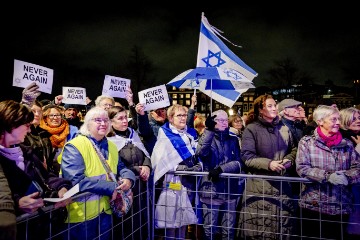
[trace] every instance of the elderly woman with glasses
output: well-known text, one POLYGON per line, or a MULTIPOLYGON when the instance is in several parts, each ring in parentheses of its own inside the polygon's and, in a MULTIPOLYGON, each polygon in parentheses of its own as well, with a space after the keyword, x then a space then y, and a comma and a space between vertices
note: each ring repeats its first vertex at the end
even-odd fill
MULTIPOLYGON (((290 171, 295 165, 296 147, 289 128, 282 123, 279 118, 276 103, 271 95, 260 95, 254 102, 254 106, 249 116, 249 120, 242 137, 241 157, 247 167, 248 173, 253 175, 288 176, 290 171)), ((242 202, 239 224, 239 233, 243 239, 279 239, 281 235, 283 239, 292 239, 295 233, 295 224, 294 219, 297 207, 293 194, 291 183, 288 181, 284 181, 259 178, 249 178, 247 182, 246 188, 242 202)))
POLYGON ((61 173, 63 178, 71 180, 73 185, 78 184, 80 192, 91 192, 91 197, 78 198, 68 207, 69 215, 67 221, 71 226, 70 235, 71 239, 94 239, 102 234, 101 239, 109 239, 112 219, 110 205, 110 199, 115 199, 117 194, 117 190, 121 190, 126 191, 133 187, 135 182, 135 176, 133 172, 126 168, 123 162, 119 160, 118 151, 116 145, 105 137, 111 129, 111 124, 107 111, 99 107, 93 107, 85 116, 84 123, 80 128, 79 133, 75 138, 67 142, 59 158, 61 161, 61 173), (102 161, 106 161, 109 167, 116 177, 117 183, 110 180, 102 161))
POLYGON ((40 127, 50 133, 50 139, 52 146, 52 150, 51 157, 53 160, 53 171, 59 175, 60 167, 57 162, 57 159, 60 153, 66 142, 74 138, 78 131, 77 127, 68 124, 68 123, 63 117, 64 109, 60 106, 53 104, 49 104, 42 107, 42 118, 40 121, 40 127))
POLYGON ((360 160, 359 155, 356 151, 351 140, 344 138, 339 131, 341 121, 339 110, 333 107, 324 105, 319 105, 313 113, 313 117, 318 126, 314 131, 313 135, 303 137, 299 143, 296 161, 296 169, 299 175, 310 180, 310 183, 305 183, 301 195, 299 203, 302 215, 302 230, 303 236, 307 236, 313 238, 349 239, 344 233, 346 229, 349 216, 352 210, 353 197, 351 191, 351 185, 360 181, 360 160))
POLYGON ((201 171, 202 167, 195 156, 195 151, 197 144, 196 140, 197 136, 195 129, 187 127, 187 107, 177 104, 175 104, 168 108, 167 115, 169 122, 165 123, 159 130, 158 137, 151 156, 151 161, 154 171, 154 183, 163 189, 155 207, 155 228, 165 228, 165 232, 166 239, 184 239, 187 225, 198 223, 195 214, 192 210, 191 205, 185 213, 183 204, 193 200, 196 180, 194 176, 178 176, 168 172, 177 171, 201 171), (173 188, 177 187, 173 193, 178 196, 178 200, 171 203, 167 197, 161 198, 173 189, 165 187, 170 184, 173 188), (180 194, 185 192, 187 199, 180 198, 180 194), (175 207, 166 207, 169 204, 175 207))
POLYGON ((206 119, 205 124, 206 128, 200 138, 196 152, 203 164, 204 168, 209 174, 201 179, 200 192, 200 201, 202 205, 203 213, 204 227, 206 239, 211 239, 216 238, 219 234, 221 239, 234 239, 235 235, 234 229, 236 221, 236 203, 242 193, 245 182, 235 178, 225 178, 218 176, 222 173, 243 173, 243 163, 241 162, 239 141, 237 137, 229 134, 228 115, 224 110, 218 110, 206 119))

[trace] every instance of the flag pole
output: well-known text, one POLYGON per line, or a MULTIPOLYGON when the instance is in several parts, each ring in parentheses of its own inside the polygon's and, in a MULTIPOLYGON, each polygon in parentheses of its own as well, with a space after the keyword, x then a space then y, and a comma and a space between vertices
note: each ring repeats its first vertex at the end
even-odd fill
POLYGON ((212 115, 212 77, 211 79, 211 86, 210 99, 210 115, 212 115))

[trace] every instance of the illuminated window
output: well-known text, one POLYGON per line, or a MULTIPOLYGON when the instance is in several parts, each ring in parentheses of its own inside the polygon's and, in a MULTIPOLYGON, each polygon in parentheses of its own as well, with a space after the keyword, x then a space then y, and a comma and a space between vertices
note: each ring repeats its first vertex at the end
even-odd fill
POLYGON ((253 101, 253 96, 250 96, 249 99, 249 101, 253 101))
POLYGON ((179 98, 183 99, 184 98, 184 94, 179 94, 179 98))
POLYGON ((206 110, 206 105, 207 104, 203 103, 201 105, 201 111, 205 112, 206 110))
POLYGON ((243 107, 244 111, 248 111, 248 105, 246 104, 245 103, 243 107))
POLYGON ((244 101, 248 101, 248 97, 246 96, 244 96, 243 99, 244 101))
POLYGON ((175 88, 173 85, 172 90, 176 90, 176 86, 175 88))
POLYGON ((185 96, 187 99, 191 98, 191 95, 190 94, 186 94, 185 96))
POLYGON ((172 103, 173 104, 177 104, 177 100, 173 100, 172 103))
POLYGON ((175 99, 177 99, 177 94, 172 94, 172 98, 175 99))
POLYGON ((178 104, 183 105, 184 103, 184 101, 183 100, 179 100, 178 104))
POLYGON ((186 100, 186 106, 190 106, 191 105, 191 101, 190 100, 186 100))

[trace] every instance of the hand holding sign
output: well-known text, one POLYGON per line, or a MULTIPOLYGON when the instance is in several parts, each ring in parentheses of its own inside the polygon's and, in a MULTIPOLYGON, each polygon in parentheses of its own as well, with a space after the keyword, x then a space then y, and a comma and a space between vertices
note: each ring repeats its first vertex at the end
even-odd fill
POLYGON ((39 87, 35 82, 31 82, 22 92, 22 98, 21 102, 24 104, 29 105, 27 106, 32 106, 37 97, 42 93, 39 91, 39 87))

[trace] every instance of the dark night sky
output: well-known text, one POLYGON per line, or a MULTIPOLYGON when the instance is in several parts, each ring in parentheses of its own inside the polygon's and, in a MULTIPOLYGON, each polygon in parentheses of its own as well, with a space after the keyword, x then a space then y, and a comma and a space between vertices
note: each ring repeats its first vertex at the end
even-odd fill
MULTIPOLYGON (((257 4, 196 7, 189 9, 190 5, 171 8, 139 5, 132 8, 121 6, 87 6, 91 9, 58 6, 43 10, 23 6, 7 12, 12 18, 1 16, 2 45, 0 59, 3 85, 0 89, 1 99, 11 98, 16 99, 20 97, 21 88, 12 87, 13 61, 16 59, 47 67, 54 70, 54 78, 53 95, 61 94, 61 86, 85 87, 89 96, 93 99, 100 94, 105 74, 119 77, 119 67, 123 65, 131 55, 131 50, 135 45, 141 48, 145 55, 153 63, 155 80, 151 86, 165 84, 180 73, 196 66, 196 61, 201 19, 201 13, 204 12, 210 23, 224 32, 223 36, 244 48, 237 48, 227 44, 231 50, 259 74, 254 80, 255 86, 268 85, 265 81, 267 70, 274 66, 274 61, 289 58, 294 61, 300 70, 307 72, 316 79, 316 83, 323 84, 327 80, 332 80, 336 85, 351 86, 352 80, 358 76, 360 59, 360 31, 357 8, 353 6, 326 5, 320 8, 291 1, 291 6, 283 5, 257 4)), ((41 98, 51 97, 43 93, 41 98)))

